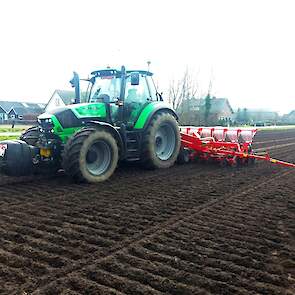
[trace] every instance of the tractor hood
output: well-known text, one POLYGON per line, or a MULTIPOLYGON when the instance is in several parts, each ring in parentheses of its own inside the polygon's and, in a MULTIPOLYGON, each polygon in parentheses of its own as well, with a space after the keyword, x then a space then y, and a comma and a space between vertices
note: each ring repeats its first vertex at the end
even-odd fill
POLYGON ((45 130, 48 130, 60 137, 63 142, 67 140, 69 136, 79 129, 88 121, 96 120, 103 121, 107 121, 107 112, 105 103, 87 103, 83 104, 75 104, 57 108, 47 112, 38 116, 38 122, 41 128, 45 130))
POLYGON ((104 120, 107 115, 105 103, 86 103, 84 104, 74 104, 63 107, 57 108, 47 112, 39 116, 38 119, 39 123, 47 119, 52 119, 54 123, 54 117, 60 124, 63 129, 67 128, 78 127, 82 125, 82 121, 89 120, 97 119, 104 120))

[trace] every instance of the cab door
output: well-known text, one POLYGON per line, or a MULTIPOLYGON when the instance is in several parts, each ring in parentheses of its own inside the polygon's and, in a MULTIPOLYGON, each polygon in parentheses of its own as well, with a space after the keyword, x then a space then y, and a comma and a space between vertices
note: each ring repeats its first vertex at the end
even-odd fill
POLYGON ((137 119, 144 107, 148 104, 151 99, 151 96, 148 84, 145 76, 140 74, 139 75, 139 81, 138 85, 132 85, 131 79, 131 75, 127 76, 126 81, 125 93, 124 102, 124 121, 127 127, 128 128, 132 128, 134 125, 137 119))

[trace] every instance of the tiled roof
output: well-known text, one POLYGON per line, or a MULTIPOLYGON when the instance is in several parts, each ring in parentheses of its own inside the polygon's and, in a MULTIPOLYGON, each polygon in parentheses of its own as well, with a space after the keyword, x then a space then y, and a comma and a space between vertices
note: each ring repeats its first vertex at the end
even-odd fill
MULTIPOLYGON (((211 102, 210 112, 214 113, 218 113, 224 110, 225 109, 229 108, 233 114, 233 111, 231 107, 227 98, 220 98, 212 97, 211 102)), ((201 98, 202 99, 198 99, 192 98, 190 101, 190 105, 197 107, 200 107, 205 105, 205 99, 201 98)))
POLYGON ((34 110, 34 113, 41 113, 43 110, 45 106, 45 104, 39 103, 24 102, 14 101, 0 101, 0 108, 1 108, 7 113, 12 109, 14 109, 17 114, 19 114, 32 113, 34 110))

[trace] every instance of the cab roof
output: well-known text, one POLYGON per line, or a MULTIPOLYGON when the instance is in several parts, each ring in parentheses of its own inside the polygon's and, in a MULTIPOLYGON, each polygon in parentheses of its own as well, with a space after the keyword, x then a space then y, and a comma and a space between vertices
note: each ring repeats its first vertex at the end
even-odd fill
MULTIPOLYGON (((116 78, 120 78, 122 73, 121 70, 113 69, 101 69, 103 70, 99 70, 91 72, 91 75, 93 75, 97 77, 101 77, 116 76, 116 78)), ((128 70, 126 71, 127 75, 129 73, 136 72, 142 75, 148 76, 152 76, 154 74, 148 71, 142 70, 128 70)))

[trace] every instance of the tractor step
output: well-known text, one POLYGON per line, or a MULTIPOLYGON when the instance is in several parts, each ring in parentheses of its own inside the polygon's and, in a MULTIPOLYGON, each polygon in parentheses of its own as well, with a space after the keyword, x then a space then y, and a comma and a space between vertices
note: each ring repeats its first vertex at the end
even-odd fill
POLYGON ((140 140, 137 132, 127 131, 126 134, 126 159, 129 161, 136 161, 140 160, 140 140))
POLYGON ((135 148, 131 148, 127 149, 126 157, 128 161, 129 160, 130 160, 134 158, 138 158, 139 160, 140 156, 140 150, 135 148))
POLYGON ((140 157, 132 157, 134 158, 130 157, 130 159, 128 156, 127 160, 130 162, 131 162, 139 161, 140 159, 140 157))
POLYGON ((130 153, 135 153, 139 152, 139 150, 135 148, 134 149, 130 148, 132 149, 127 149, 127 152, 130 153))

